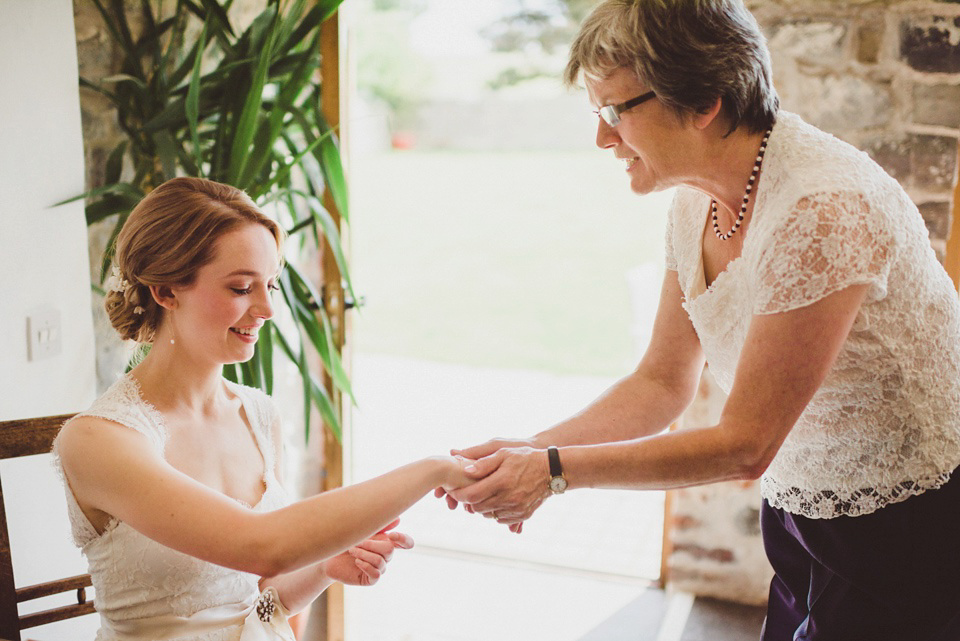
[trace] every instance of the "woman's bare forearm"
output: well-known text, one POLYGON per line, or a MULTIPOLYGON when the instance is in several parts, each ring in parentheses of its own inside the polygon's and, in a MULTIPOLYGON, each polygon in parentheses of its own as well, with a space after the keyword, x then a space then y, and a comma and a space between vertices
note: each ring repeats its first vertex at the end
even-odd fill
POLYGON ((534 436, 531 440, 535 447, 597 444, 630 440, 655 434, 665 429, 678 418, 691 401, 696 390, 695 382, 669 386, 661 380, 645 373, 641 367, 634 372, 615 383, 593 402, 575 415, 534 436))

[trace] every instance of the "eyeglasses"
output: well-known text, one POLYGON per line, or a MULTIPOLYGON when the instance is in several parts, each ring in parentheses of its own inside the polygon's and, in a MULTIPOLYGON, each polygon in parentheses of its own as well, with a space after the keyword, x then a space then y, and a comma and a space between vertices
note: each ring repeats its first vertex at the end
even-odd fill
POLYGON ((600 117, 611 127, 616 127, 620 122, 620 114, 647 101, 656 95, 653 90, 625 102, 615 105, 609 105, 593 111, 600 117))

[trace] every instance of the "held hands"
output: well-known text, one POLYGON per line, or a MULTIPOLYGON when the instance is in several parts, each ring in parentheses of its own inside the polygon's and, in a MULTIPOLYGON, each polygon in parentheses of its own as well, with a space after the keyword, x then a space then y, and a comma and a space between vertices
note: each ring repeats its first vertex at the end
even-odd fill
POLYGON ((414 545, 413 539, 407 534, 392 531, 400 522, 396 519, 373 537, 324 562, 324 571, 329 578, 347 585, 368 586, 375 584, 384 573, 395 549, 411 549, 414 545))
POLYGON ((465 471, 475 482, 471 485, 457 489, 438 488, 435 492, 436 497, 446 497, 447 504, 453 510, 461 501, 468 512, 477 513, 507 525, 516 533, 522 532, 522 525, 549 495, 547 480, 549 476, 549 467, 546 451, 532 447, 532 440, 521 440, 494 439, 486 443, 463 450, 453 450, 454 454, 477 460, 473 465, 466 465, 465 471))
MULTIPOLYGON (((532 442, 528 440, 495 438, 485 443, 462 450, 452 450, 451 454, 455 457, 477 460, 491 455, 504 448, 532 446, 532 442)), ((450 509, 454 509, 459 505, 459 501, 450 494, 443 488, 437 487, 434 494, 438 498, 446 497, 447 504, 450 509)), ((473 469, 468 472, 471 479, 479 479, 485 477, 473 469)), ((470 510, 465 504, 465 509, 470 510)))

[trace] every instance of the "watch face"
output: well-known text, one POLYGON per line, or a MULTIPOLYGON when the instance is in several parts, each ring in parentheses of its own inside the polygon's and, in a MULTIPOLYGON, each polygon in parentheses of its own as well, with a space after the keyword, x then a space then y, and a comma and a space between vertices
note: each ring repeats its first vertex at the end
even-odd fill
POLYGON ((550 479, 550 488, 553 493, 560 493, 564 492, 567 487, 567 483, 566 479, 561 476, 555 476, 550 479))

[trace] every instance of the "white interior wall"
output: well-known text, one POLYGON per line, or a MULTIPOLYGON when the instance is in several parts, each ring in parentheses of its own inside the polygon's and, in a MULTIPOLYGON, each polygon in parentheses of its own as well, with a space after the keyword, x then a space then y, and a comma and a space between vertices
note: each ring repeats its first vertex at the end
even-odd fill
POLYGON ((68 0, 0 0, 0 274, 0 408, 0 420, 82 410, 94 396, 94 341, 90 308, 90 287, 86 228, 82 200, 55 208, 56 203, 82 193, 84 186, 83 154, 72 3, 68 0), (44 360, 28 361, 26 317, 40 310, 57 310, 61 319, 61 354, 44 360))
MULTIPOLYGON (((81 193, 84 187, 83 151, 78 90, 76 49, 71 0, 0 0, 0 275, 0 420, 79 411, 91 404, 95 388, 95 353, 92 321, 86 227, 82 201, 55 207, 56 203, 81 193), (61 323, 61 354, 41 360, 27 360, 27 317, 45 309, 59 312, 61 323)), ((8 462, 0 466, 11 532, 15 576, 20 584, 84 572, 87 566, 69 540, 63 491, 46 456, 8 462)), ((97 617, 88 617, 68 630, 61 623, 33 630, 27 635, 47 641, 93 639, 97 617)))

